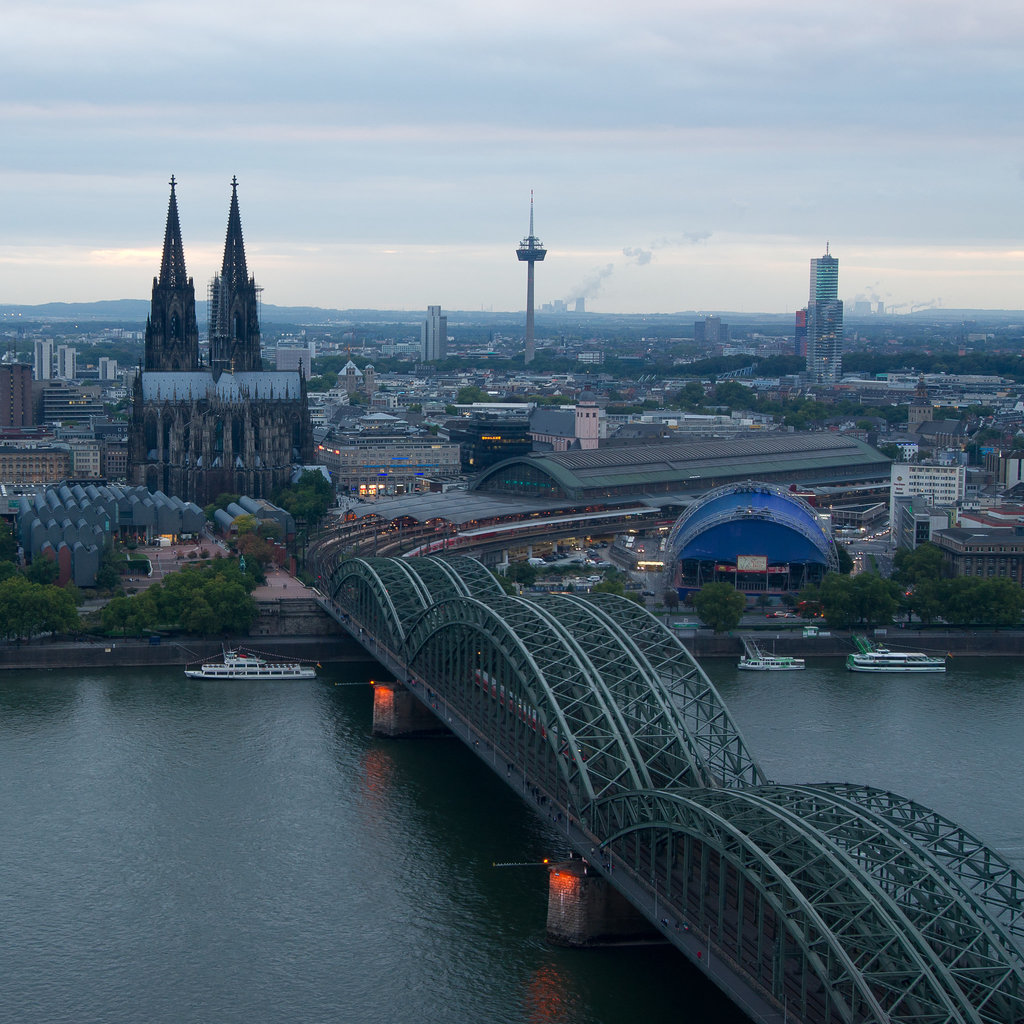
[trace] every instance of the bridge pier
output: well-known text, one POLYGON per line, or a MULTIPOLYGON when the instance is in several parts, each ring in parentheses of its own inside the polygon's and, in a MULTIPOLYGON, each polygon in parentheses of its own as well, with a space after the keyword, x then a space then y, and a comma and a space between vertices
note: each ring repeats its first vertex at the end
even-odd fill
POLYGON ((374 693, 372 731, 374 735, 394 738, 416 736, 447 731, 434 715, 404 686, 396 682, 374 682, 374 693))
POLYGON ((578 947, 661 938, 642 914, 603 877, 581 860, 569 860, 552 865, 549 869, 547 936, 550 941, 563 945, 578 947))

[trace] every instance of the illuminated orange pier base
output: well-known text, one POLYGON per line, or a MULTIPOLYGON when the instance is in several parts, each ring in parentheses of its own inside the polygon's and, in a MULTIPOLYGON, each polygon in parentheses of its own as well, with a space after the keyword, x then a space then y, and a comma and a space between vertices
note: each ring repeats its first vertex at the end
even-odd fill
POLYGON ((552 865, 549 870, 547 933, 549 940, 558 944, 579 947, 644 940, 659 937, 650 924, 633 906, 598 873, 590 870, 584 861, 570 860, 552 865))
POLYGON ((394 682, 374 682, 373 721, 372 730, 374 735, 390 737, 419 736, 446 731, 435 716, 401 684, 394 682))

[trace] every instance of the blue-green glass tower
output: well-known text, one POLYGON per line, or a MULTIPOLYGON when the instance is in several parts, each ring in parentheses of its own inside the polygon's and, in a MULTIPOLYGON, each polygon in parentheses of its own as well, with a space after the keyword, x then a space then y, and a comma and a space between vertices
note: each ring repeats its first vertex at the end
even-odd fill
POLYGON ((838 260, 831 256, 826 246, 826 255, 810 260, 810 290, 807 314, 807 356, 806 369, 809 383, 828 384, 838 383, 842 375, 843 303, 838 298, 838 260))

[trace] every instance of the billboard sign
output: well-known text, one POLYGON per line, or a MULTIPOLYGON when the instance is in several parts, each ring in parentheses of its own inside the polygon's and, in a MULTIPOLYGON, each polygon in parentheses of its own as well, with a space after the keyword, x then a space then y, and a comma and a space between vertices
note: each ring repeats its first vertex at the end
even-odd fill
POLYGON ((767 556, 740 555, 737 558, 737 563, 736 568, 738 572, 767 572, 768 562, 767 556))

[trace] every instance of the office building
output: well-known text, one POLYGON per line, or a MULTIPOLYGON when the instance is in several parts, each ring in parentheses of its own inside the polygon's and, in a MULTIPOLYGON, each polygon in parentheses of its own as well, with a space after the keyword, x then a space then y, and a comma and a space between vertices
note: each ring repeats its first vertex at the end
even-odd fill
POLYGON ((0 427, 17 427, 28 426, 34 424, 32 392, 32 369, 28 364, 12 363, 0 364, 0 427))
POLYGON ((806 370, 809 384, 837 384, 842 375, 843 303, 838 298, 838 261, 826 251, 825 256, 810 260, 810 289, 807 313, 807 345, 806 370))
POLYGON ((421 327, 421 357, 424 362, 434 362, 442 360, 446 357, 447 331, 447 318, 441 314, 441 305, 432 305, 427 308, 427 317, 421 327))
POLYGON ((729 326, 722 321, 719 316, 707 316, 695 322, 694 327, 694 334, 695 342, 707 344, 720 344, 729 341, 729 326))
POLYGON ((794 355, 798 357, 806 359, 807 353, 807 308, 796 310, 795 316, 794 337, 794 355))
POLYGON ((59 379, 68 380, 74 380, 77 376, 77 352, 75 348, 66 345, 62 345, 57 348, 56 368, 56 372, 55 376, 59 379))
POLYGON ((966 467, 960 464, 944 465, 921 463, 893 463, 890 467, 891 478, 890 497, 890 523, 895 525, 897 521, 896 508, 896 499, 901 497, 918 496, 930 505, 948 508, 954 508, 963 501, 966 490, 966 467))
POLYGON ((54 351, 52 339, 37 339, 34 344, 34 376, 36 380, 48 380, 53 378, 53 359, 54 351))
POLYGON ((106 357, 100 357, 98 364, 98 376, 100 381, 113 381, 117 379, 117 375, 118 367, 117 360, 106 357))

